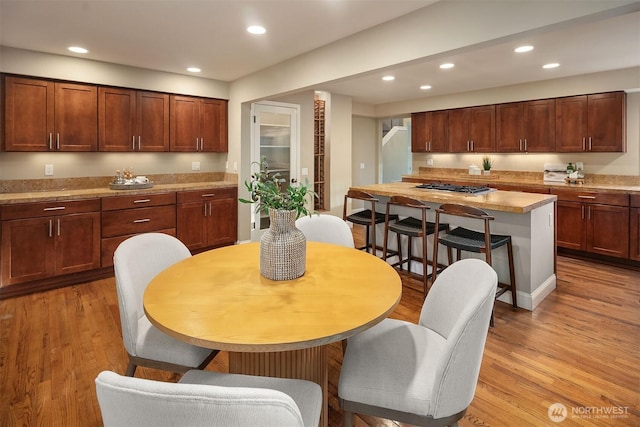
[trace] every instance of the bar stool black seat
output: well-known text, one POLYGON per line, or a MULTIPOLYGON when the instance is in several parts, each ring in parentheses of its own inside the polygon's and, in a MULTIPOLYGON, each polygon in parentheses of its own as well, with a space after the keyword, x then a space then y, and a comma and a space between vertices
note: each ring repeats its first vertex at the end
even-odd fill
MULTIPOLYGON (((435 225, 438 226, 440 219, 440 215, 458 216, 480 220, 484 222, 484 233, 462 227, 456 227, 434 238, 434 245, 433 266, 436 266, 438 255, 438 243, 447 247, 449 266, 452 262, 452 249, 456 249, 456 260, 461 260, 461 251, 484 253, 486 262, 492 266, 492 251, 503 246, 507 246, 510 280, 510 284, 499 283, 496 298, 508 291, 511 291, 513 309, 517 309, 517 293, 514 264, 512 239, 510 235, 490 234, 490 221, 496 219, 483 210, 469 206, 457 204, 443 204, 436 211, 435 225)), ((434 281, 438 272, 434 269, 432 273, 432 281, 434 281)), ((490 325, 494 325, 493 312, 490 325)))
MULTIPOLYGON (((435 223, 427 221, 427 217, 426 212, 431 208, 418 200, 403 196, 392 196, 387 203, 386 207, 385 224, 383 251, 383 259, 387 258, 390 251, 388 247, 388 235, 389 231, 396 233, 398 262, 391 264, 402 270, 406 262, 409 274, 411 274, 411 261, 421 261, 423 268, 423 273, 421 277, 423 281, 423 291, 425 298, 428 291, 428 279, 427 266, 432 262, 428 258, 428 253, 427 236, 435 233, 436 227, 435 223), (409 216, 399 220, 399 215, 390 212, 397 207, 401 207, 408 208, 420 211, 420 219, 409 216), (419 258, 412 255, 412 238, 422 238, 422 256, 419 258), (401 240, 401 234, 408 237, 407 257, 403 259, 401 240)), ((450 228, 448 224, 440 224, 437 229, 440 231, 446 231, 450 228)))
MULTIPOLYGON (((365 245, 356 249, 369 251, 372 247, 372 254, 377 255, 376 250, 381 248, 377 246, 376 241, 375 225, 385 223, 385 214, 380 212, 376 212, 374 205, 380 201, 370 194, 362 191, 354 190, 349 190, 344 198, 343 215, 343 220, 348 221, 354 224, 362 225, 366 227, 365 237, 366 241, 365 245), (369 208, 347 215, 347 203, 349 199, 360 200, 370 204, 369 208), (370 227, 373 227, 373 233, 370 233, 370 227), (369 234, 372 234, 371 239, 369 234)), ((397 215, 394 215, 395 219, 397 219, 397 215)))

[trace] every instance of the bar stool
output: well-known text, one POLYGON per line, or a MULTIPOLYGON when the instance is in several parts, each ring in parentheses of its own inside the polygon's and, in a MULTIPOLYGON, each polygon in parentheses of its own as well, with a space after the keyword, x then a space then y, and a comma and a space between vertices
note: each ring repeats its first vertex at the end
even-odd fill
MULTIPOLYGON (((375 209, 375 204, 380 201, 370 194, 362 191, 354 190, 349 190, 344 198, 343 216, 343 220, 351 222, 355 224, 364 225, 366 228, 366 243, 364 247, 355 248, 360 250, 364 249, 368 252, 370 247, 372 247, 372 253, 377 256, 376 249, 377 251, 375 228, 376 224, 380 224, 385 222, 385 214, 376 212, 375 209), (347 215, 347 203, 348 199, 360 200, 364 202, 370 203, 370 209, 366 209, 347 215), (373 227, 373 232, 370 245, 370 228, 373 227)), ((394 215, 395 219, 397 219, 397 215, 394 215)))
POLYGON ((431 208, 418 200, 403 196, 392 196, 387 203, 386 208, 383 253, 383 259, 387 259, 388 243, 388 235, 389 231, 396 233, 398 261, 391 266, 399 266, 400 270, 403 270, 403 265, 407 263, 408 270, 411 275, 411 261, 421 261, 423 268, 423 273, 422 275, 424 296, 426 297, 428 289, 428 279, 427 266, 430 261, 428 258, 427 243, 427 236, 435 233, 436 228, 439 231, 449 231, 449 224, 440 224, 437 228, 433 222, 428 222, 426 212, 431 208), (391 214, 391 210, 397 207, 403 207, 420 211, 420 220, 410 216, 399 220, 399 216, 391 214), (422 238, 422 256, 419 258, 412 255, 412 238, 422 238), (403 258, 401 240, 401 235, 407 236, 408 242, 407 258, 403 258))
MULTIPOLYGON (((484 222, 484 232, 480 232, 461 227, 457 227, 445 233, 434 238, 434 245, 433 266, 437 266, 438 250, 438 243, 447 246, 449 266, 452 262, 452 256, 451 249, 457 249, 456 259, 460 260, 462 250, 477 253, 484 253, 486 262, 492 266, 492 250, 507 245, 510 280, 510 284, 498 283, 497 298, 506 292, 511 291, 513 308, 517 309, 517 294, 513 254, 512 239, 510 235, 490 234, 490 221, 496 219, 480 209, 460 204, 442 204, 436 211, 435 224, 436 228, 439 223, 441 214, 476 219, 484 222)), ((432 282, 437 277, 435 268, 432 272, 432 282)), ((494 326, 493 312, 490 325, 494 326)))

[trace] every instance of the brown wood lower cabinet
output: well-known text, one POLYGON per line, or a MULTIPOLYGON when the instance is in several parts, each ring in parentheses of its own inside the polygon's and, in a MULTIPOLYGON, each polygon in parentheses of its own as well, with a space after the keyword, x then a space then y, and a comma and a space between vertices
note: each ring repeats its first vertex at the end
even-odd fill
POLYGON ((156 194, 108 197, 102 198, 102 230, 101 259, 102 267, 113 266, 113 254, 120 243, 130 237, 140 233, 153 232, 162 232, 176 236, 176 192, 156 194))
POLYGON ((629 258, 633 260, 640 261, 640 195, 631 195, 630 200, 630 239, 629 258))
POLYGON ((237 188, 221 188, 215 189, 179 192, 177 196, 177 236, 191 251, 196 251, 211 247, 234 244, 237 239, 237 188))
POLYGON ((570 191, 552 190, 552 194, 558 195, 557 214, 557 243, 559 247, 619 258, 629 258, 629 195, 580 191, 570 191))
POLYGON ((100 199, 89 200, 58 202, 43 202, 6 205, 1 207, 2 219, 2 239, 1 286, 4 287, 74 273, 100 268, 100 199))

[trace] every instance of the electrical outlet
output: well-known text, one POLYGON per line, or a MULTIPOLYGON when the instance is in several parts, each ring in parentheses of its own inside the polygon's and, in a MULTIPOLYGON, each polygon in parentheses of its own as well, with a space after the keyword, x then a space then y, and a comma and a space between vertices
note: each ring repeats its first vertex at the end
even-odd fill
POLYGON ((45 164, 45 167, 44 172, 45 176, 53 176, 54 174, 54 165, 52 164, 45 164))
POLYGON ((199 171, 201 167, 200 166, 200 162, 192 162, 192 171, 199 171))
POLYGON ((237 163, 238 162, 234 162, 233 165, 234 171, 237 171, 238 170, 237 163))
POLYGON ((434 164, 434 162, 432 158, 428 158, 426 162, 427 166, 433 166, 434 164))
POLYGON ((360 163, 360 169, 365 169, 365 163, 360 163))
POLYGON ((308 168, 301 168, 301 175, 306 176, 308 176, 308 168))

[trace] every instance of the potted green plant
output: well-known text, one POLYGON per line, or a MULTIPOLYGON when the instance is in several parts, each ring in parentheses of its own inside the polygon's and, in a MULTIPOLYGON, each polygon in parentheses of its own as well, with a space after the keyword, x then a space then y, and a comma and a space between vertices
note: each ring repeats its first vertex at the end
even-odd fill
POLYGON ((482 160, 483 170, 485 175, 491 174, 490 173, 490 169, 491 170, 493 164, 493 160, 488 156, 484 156, 482 160))
POLYGON ((302 215, 311 215, 311 211, 307 207, 307 198, 318 197, 308 183, 294 185, 290 185, 277 173, 270 172, 267 160, 263 155, 259 162, 252 162, 259 166, 259 170, 253 173, 250 180, 245 181, 245 186, 250 195, 250 199, 240 198, 241 203, 255 203, 255 213, 263 212, 269 215, 270 223, 269 228, 260 238, 260 271, 263 276, 272 280, 291 280, 303 275, 306 267, 306 239, 303 233, 295 227, 295 220, 302 215))

